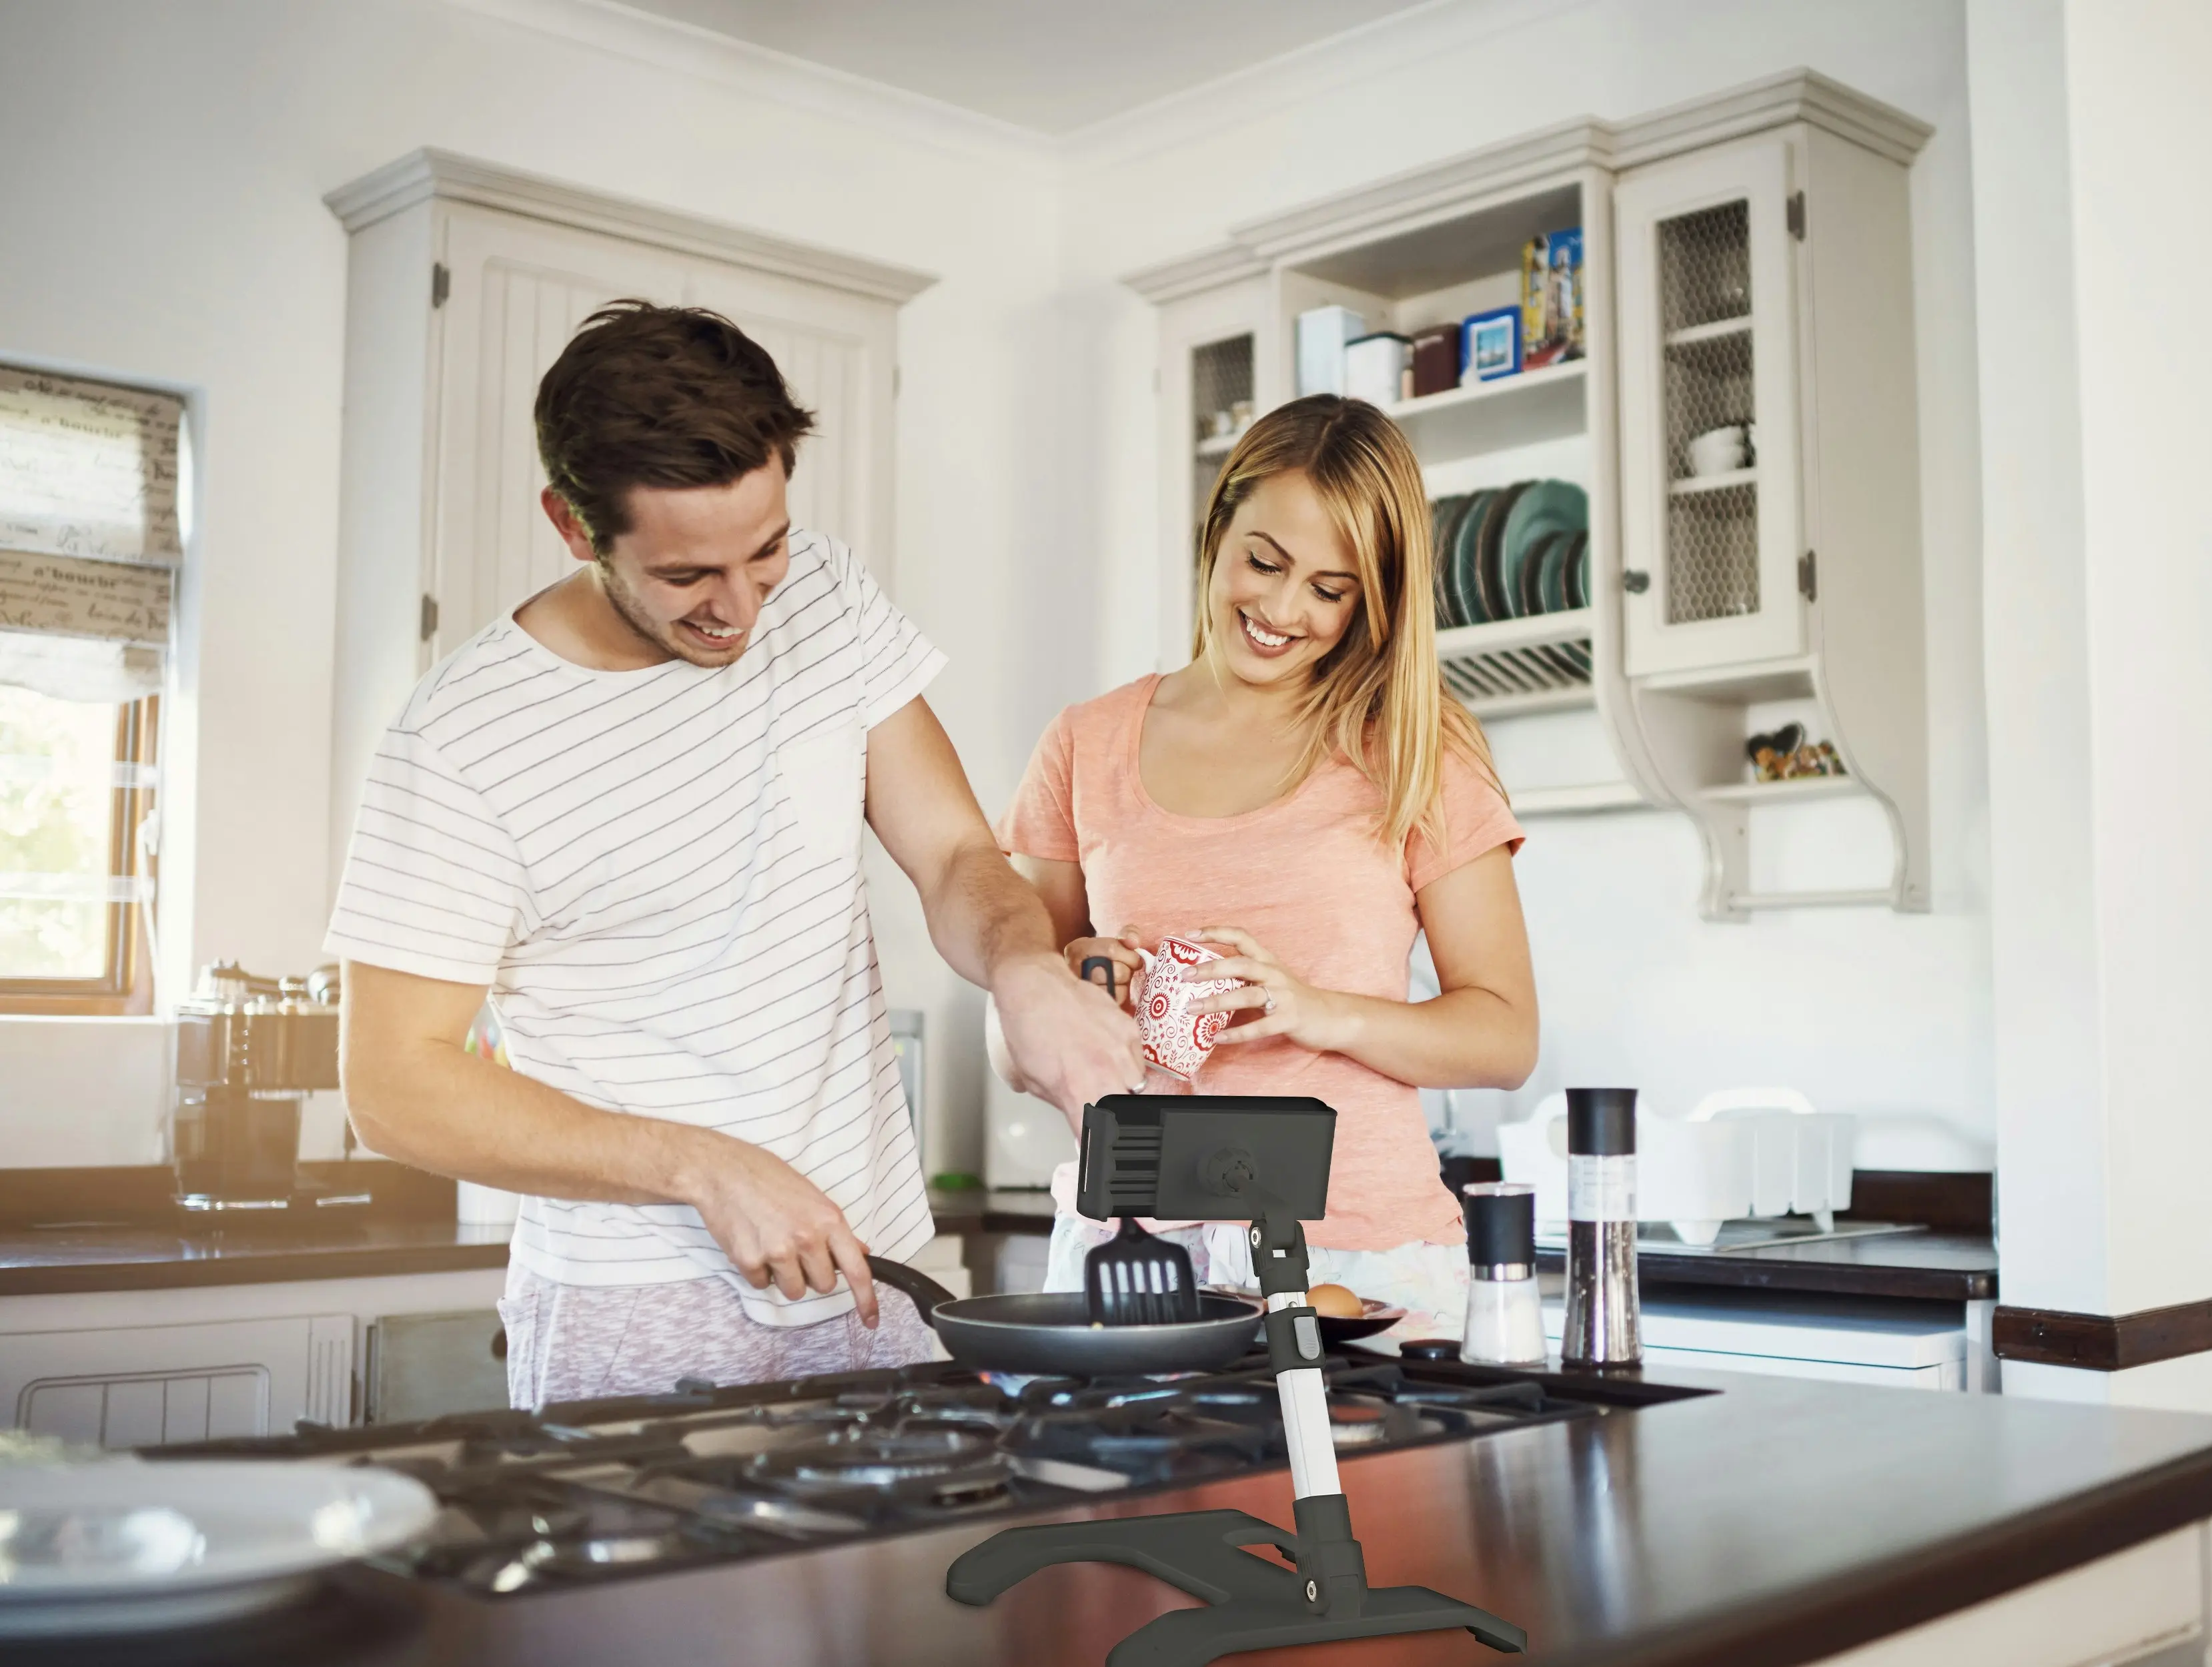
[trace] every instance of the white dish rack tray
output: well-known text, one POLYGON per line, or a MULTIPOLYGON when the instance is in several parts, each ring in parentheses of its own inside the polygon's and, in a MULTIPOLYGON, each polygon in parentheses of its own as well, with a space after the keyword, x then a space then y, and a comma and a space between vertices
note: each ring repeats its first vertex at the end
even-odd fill
MULTIPOLYGON (((1710 1246, 1729 1220, 1809 1214, 1823 1234, 1834 1231, 1834 1214, 1850 1204, 1856 1121, 1850 1114, 1820 1113, 1802 1093, 1787 1088, 1741 1088, 1709 1094, 1683 1119, 1638 1113, 1637 1119, 1637 1205, 1639 1221, 1668 1223, 1686 1245, 1710 1246)), ((1566 1221, 1568 1183, 1566 1102, 1564 1092, 1547 1096, 1525 1122, 1501 1126, 1498 1132, 1504 1180, 1535 1188, 1538 1228, 1566 1221)))
POLYGON ((1443 673, 1452 690, 1477 716, 1485 718, 1591 705, 1593 609, 1582 608, 1440 630, 1436 640, 1443 673))

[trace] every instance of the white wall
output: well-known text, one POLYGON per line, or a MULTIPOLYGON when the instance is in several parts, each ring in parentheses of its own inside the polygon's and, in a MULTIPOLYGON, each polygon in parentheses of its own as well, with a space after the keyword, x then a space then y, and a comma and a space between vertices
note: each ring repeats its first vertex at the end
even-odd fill
MULTIPOLYGON (((289 0, 113 0, 95 7, 0 0, 0 356, 27 355, 192 388, 204 416, 203 502, 194 701, 182 703, 173 761, 198 747, 197 863, 171 865, 178 964, 229 957, 273 973, 313 965, 326 917, 331 645, 346 246, 321 194, 418 146, 432 145, 940 274, 902 319, 897 524, 902 600, 953 660, 932 697, 988 794, 1006 790, 1032 737, 1011 724, 1017 663, 1002 651, 1012 588, 1046 542, 1041 494, 1020 484, 1045 478, 1053 175, 1038 150, 989 125, 886 99, 879 111, 805 79, 781 90, 746 57, 673 36, 645 49, 624 33, 572 40, 508 20, 506 9, 592 31, 605 15, 550 4, 382 0, 303 6, 289 0)), ((877 890, 890 999, 930 1008, 942 1031, 963 999, 919 936, 918 914, 902 885, 877 890)), ((939 1095, 980 1095, 975 1050, 939 1046, 939 1095)), ((6 1072, 0 1102, 32 1111, 25 1078, 6 1072)), ((88 1071, 82 1094, 137 1092, 88 1071)))
MULTIPOLYGON (((1695 913, 1702 858, 1686 820, 1659 812, 1537 821, 1518 863, 1544 1003, 1544 1045, 1536 1075, 1519 1096, 1480 1096, 1480 1123, 1569 1081, 1629 1080, 1674 1110, 1715 1086, 1794 1084, 1826 1108, 1872 1114, 1859 1160, 1868 1167, 1986 1167, 1995 1127, 1990 1011, 1986 736, 1982 709, 1980 552, 1972 202, 1962 8, 1917 0, 1595 0, 1564 6, 1504 0, 1428 15, 1419 51, 1378 34, 1091 131, 1078 143, 1064 208, 1070 363, 1101 382, 1092 400, 1107 426, 1078 461, 1100 480, 1080 500, 1092 510, 1079 548, 1101 618, 1099 664, 1064 663, 1042 710, 1152 668, 1157 657, 1155 357, 1151 311, 1114 282, 1121 273, 1221 242, 1232 225, 1583 113, 1626 118, 1777 71, 1808 65, 1935 125, 1912 174, 1929 660, 1934 912, 1920 917, 1869 910, 1763 916, 1748 925, 1707 925, 1695 913)), ((1849 837, 1850 806, 1805 806, 1768 843, 1785 865, 1849 837)))
MULTIPOLYGON (((2212 1134, 2203 1114, 2201 1036, 2212 997, 2212 794, 2200 771, 2161 767, 2162 737, 2201 733, 2212 716, 2212 666, 2203 637, 2212 614, 2212 550, 2199 487, 2212 436, 2203 388, 2212 347, 2201 286, 2212 252, 2212 219, 2196 168, 2212 143, 2202 90, 2212 71, 2212 13, 2182 0, 1972 0, 1974 131, 2012 162, 2004 189, 1984 192, 1977 232, 1983 257, 1985 495, 1991 507, 1988 605, 2001 1081, 2004 1294, 2010 1304, 2110 1315, 2203 1300, 2212 1288, 2212 1246, 2202 1227, 2212 1134)), ((2200 1354, 2112 1375, 2007 1366, 2008 1390, 2202 1408, 2212 1405, 2212 1358, 2200 1354)))

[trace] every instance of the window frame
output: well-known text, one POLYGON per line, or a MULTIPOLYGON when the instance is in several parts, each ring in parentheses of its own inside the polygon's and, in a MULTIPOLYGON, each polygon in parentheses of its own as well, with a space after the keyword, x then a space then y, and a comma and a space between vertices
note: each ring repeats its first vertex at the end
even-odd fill
MULTIPOLYGON (((139 1016, 153 1013, 153 968, 143 907, 135 900, 108 903, 108 966, 94 979, 0 978, 0 1016, 139 1016)), ((155 694, 119 705, 112 763, 116 767, 136 766, 130 779, 111 788, 109 879, 155 879, 159 858, 149 854, 142 873, 138 859, 137 830, 153 806, 157 788, 146 774, 156 764, 161 697, 155 694)))

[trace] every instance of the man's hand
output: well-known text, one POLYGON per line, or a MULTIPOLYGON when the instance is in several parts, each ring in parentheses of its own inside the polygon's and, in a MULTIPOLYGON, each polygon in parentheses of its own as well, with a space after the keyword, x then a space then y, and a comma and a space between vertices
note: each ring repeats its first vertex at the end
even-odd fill
POLYGON ((1085 936, 1074 939, 1063 946, 1063 958, 1070 971, 1085 983, 1098 984, 1096 976, 1086 977, 1083 970, 1085 962, 1103 958, 1111 964, 1110 976, 1115 1000, 1125 1010, 1133 1011, 1134 981, 1144 970, 1139 940, 1132 931, 1115 938, 1085 936))
POLYGON ((774 1285, 787 1299, 798 1299, 808 1291, 832 1293, 841 1271, 850 1286, 862 1323, 872 1329, 878 1323, 878 1305, 866 1261, 867 1247, 858 1239, 837 1205, 796 1170, 762 1147, 718 1135, 682 1189, 740 1274, 757 1289, 774 1285))
POLYGON ((991 989, 1008 1052, 1027 1092, 1049 1100, 1075 1122, 1085 1105, 1109 1094, 1135 1091, 1144 1084, 1145 1067, 1136 1024, 1100 986, 1079 983, 1060 957, 1046 954, 1006 959, 998 970, 991 989))

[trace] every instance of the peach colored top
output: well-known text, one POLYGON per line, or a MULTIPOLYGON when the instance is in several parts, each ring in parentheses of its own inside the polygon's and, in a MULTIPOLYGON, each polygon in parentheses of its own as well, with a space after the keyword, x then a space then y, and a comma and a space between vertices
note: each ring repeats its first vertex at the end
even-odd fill
MULTIPOLYGON (((1106 935, 1133 928, 1146 944, 1212 924, 1246 930, 1310 987, 1407 1001, 1419 890, 1502 843, 1517 850, 1523 835, 1501 796, 1462 758, 1449 760, 1443 784, 1449 849, 1437 850, 1417 831, 1395 850, 1376 837, 1381 793, 1340 757, 1319 767, 1290 794, 1240 816, 1202 818, 1170 813, 1151 801, 1139 776, 1139 750, 1144 719, 1160 679, 1156 674, 1062 711, 1042 737, 996 836, 1007 854, 1080 864, 1096 930, 1106 935)), ((1443 1184, 1416 1090, 1340 1054, 1316 1054, 1279 1037, 1218 1048, 1200 1072, 1195 1091, 1226 1094, 1313 1095, 1338 1110, 1327 1220, 1308 1232, 1312 1245, 1340 1250, 1383 1250, 1416 1241, 1462 1242, 1461 1207, 1443 1184)))

